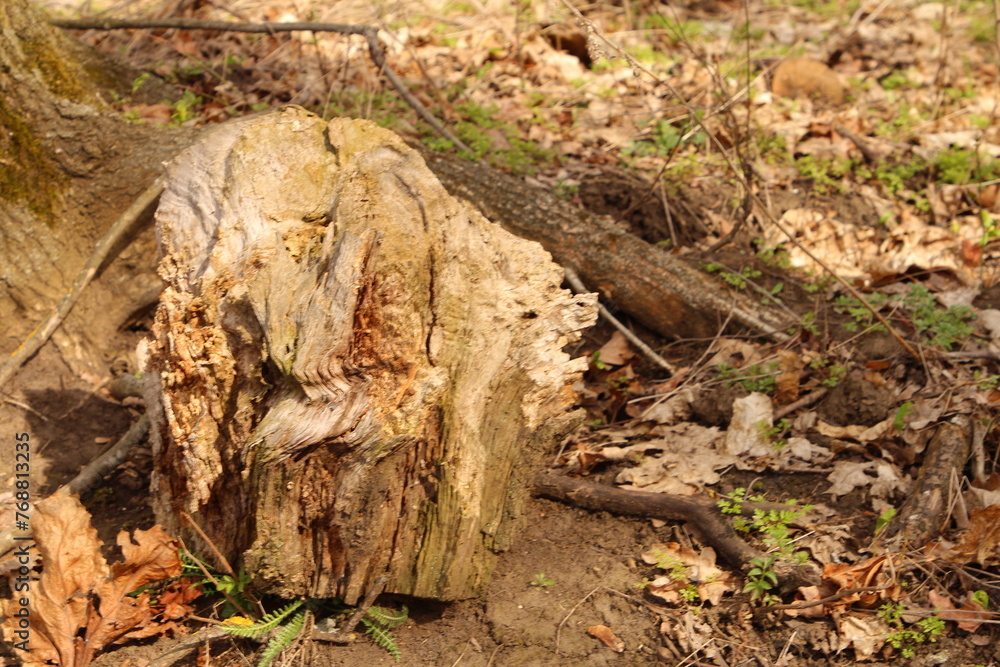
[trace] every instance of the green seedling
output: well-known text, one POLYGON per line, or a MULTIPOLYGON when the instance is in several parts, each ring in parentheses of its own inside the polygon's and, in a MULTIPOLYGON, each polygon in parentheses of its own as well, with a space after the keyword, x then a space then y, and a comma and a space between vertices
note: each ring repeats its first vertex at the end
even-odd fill
POLYGON ((897 612, 883 616, 883 621, 888 617, 894 618, 893 622, 885 621, 891 625, 898 625, 899 629, 886 635, 886 641, 898 651, 903 658, 912 658, 915 653, 915 647, 920 644, 927 643, 933 643, 942 633, 945 627, 945 621, 937 616, 921 619, 908 628, 902 628, 901 612, 897 612))
POLYGON ((747 280, 753 280, 761 275, 761 271, 745 267, 738 273, 727 270, 723 265, 716 263, 708 263, 703 266, 704 270, 710 273, 718 273, 720 278, 725 282, 736 289, 743 290, 747 288, 747 280))
POLYGON ((547 576, 545 573, 540 573, 535 575, 533 579, 529 584, 531 586, 541 588, 546 588, 555 584, 555 581, 547 576))
POLYGON ((894 508, 888 508, 880 515, 876 521, 875 528, 875 534, 878 535, 889 523, 898 511, 894 508))
POLYGON ((770 393, 776 388, 776 377, 780 371, 778 364, 774 362, 770 362, 764 367, 758 364, 752 365, 743 372, 738 371, 727 364, 718 365, 719 378, 725 382, 729 388, 739 383, 747 391, 753 393, 770 393))
POLYGON ((787 418, 783 418, 773 425, 769 424, 766 420, 762 420, 756 423, 755 426, 764 438, 770 442, 773 449, 779 450, 788 444, 788 439, 782 436, 790 429, 790 422, 787 418))
MULTIPOLYGON (((768 549, 768 555, 750 561, 751 569, 747 574, 747 582, 743 591, 750 593, 752 599, 766 605, 770 605, 778 602, 778 597, 770 592, 777 584, 778 578, 773 566, 779 562, 788 562, 802 564, 808 561, 808 553, 794 551, 791 535, 790 524, 810 509, 810 505, 800 506, 793 500, 788 502, 788 510, 754 510, 752 518, 748 520, 742 516, 734 516, 733 521, 734 528, 742 532, 756 534, 768 549)), ((743 503, 748 500, 762 502, 766 499, 762 496, 747 497, 746 489, 741 487, 716 502, 722 513, 740 515, 743 511, 743 503)))

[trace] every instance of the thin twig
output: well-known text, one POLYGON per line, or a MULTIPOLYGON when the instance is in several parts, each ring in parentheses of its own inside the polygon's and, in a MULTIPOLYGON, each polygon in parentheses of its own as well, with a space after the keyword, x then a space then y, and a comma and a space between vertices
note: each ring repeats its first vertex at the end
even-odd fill
POLYGON ((222 554, 201 528, 187 512, 180 511, 180 518, 193 529, 208 547, 216 557, 218 563, 224 572, 235 579, 237 575, 228 560, 222 554))
POLYGON ((755 610, 755 614, 781 610, 797 610, 809 608, 825 604, 829 602, 833 602, 858 593, 871 592, 875 592, 891 588, 890 584, 884 585, 854 588, 842 590, 834 594, 820 599, 799 603, 775 605, 760 607, 755 610))
POLYGON ((555 653, 559 655, 559 646, 562 628, 579 607, 593 595, 605 586, 601 585, 596 587, 591 591, 572 608, 571 609, 562 620, 557 627, 555 641, 555 653))
POLYGON ((134 224, 152 214, 163 188, 163 178, 159 177, 128 207, 97 244, 91 257, 78 275, 72 286, 53 311, 0 367, 0 387, 6 384, 26 361, 40 349, 73 308, 85 288, 94 277, 112 249, 133 228, 134 224))
POLYGON ((197 649, 203 642, 208 643, 214 640, 233 636, 218 627, 203 628, 192 635, 180 639, 175 645, 168 649, 158 657, 148 663, 147 667, 170 667, 197 649))
POLYGON ((381 575, 367 592, 363 600, 342 627, 333 632, 325 632, 313 629, 312 638, 316 640, 338 643, 351 643, 355 639, 354 630, 374 603, 375 599, 380 595, 388 580, 388 575, 381 575))
POLYGON ((829 392, 829 388, 825 387, 813 391, 776 411, 773 419, 778 420, 799 409, 808 406, 822 398, 829 392))
POLYGON ((212 573, 191 551, 186 545, 182 539, 179 539, 182 548, 215 588, 219 592, 225 597, 227 601, 245 617, 250 618, 251 616, 247 610, 229 593, 226 590, 212 573))
MULTIPOLYGON (((603 305, 598 302, 598 308, 600 315, 620 332, 631 343, 637 348, 649 359, 666 370, 672 375, 676 373, 675 368, 640 339, 608 311, 603 305)), ((566 279, 577 293, 589 293, 589 291, 572 268, 564 268, 566 279)))
POLYGON ((150 423, 147 415, 142 415, 116 443, 81 470, 75 478, 59 489, 57 493, 71 494, 69 493, 82 494, 94 487, 108 473, 113 470, 121 464, 132 447, 144 441, 148 434, 150 423))
POLYGON ((384 52, 378 38, 379 29, 375 26, 318 22, 252 23, 176 18, 146 19, 92 19, 50 19, 53 25, 68 29, 91 29, 104 30, 127 29, 172 29, 275 34, 281 32, 305 31, 318 32, 331 32, 348 35, 359 35, 365 37, 371 59, 379 71, 383 72, 395 90, 417 113, 420 117, 461 150, 474 155, 475 151, 466 144, 447 128, 414 96, 392 68, 387 65, 384 52))

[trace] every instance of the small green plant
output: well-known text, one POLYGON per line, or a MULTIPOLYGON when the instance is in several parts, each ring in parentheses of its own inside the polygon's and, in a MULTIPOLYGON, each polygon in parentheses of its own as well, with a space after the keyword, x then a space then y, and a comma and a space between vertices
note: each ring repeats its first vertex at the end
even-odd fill
POLYGON ((970 182, 980 182, 994 179, 1000 176, 1000 161, 983 158, 974 149, 954 148, 949 148, 938 154, 934 162, 937 172, 937 177, 940 182, 951 184, 965 184, 970 182))
POLYGON ((575 184, 570 184, 560 178, 553 188, 553 193, 562 198, 567 199, 573 199, 577 194, 579 190, 579 186, 575 184))
POLYGON ((983 234, 979 241, 979 246, 984 247, 993 240, 1000 237, 1000 224, 998 224, 996 219, 991 212, 984 208, 980 210, 980 217, 983 228, 983 234))
MULTIPOLYGON (((758 600, 766 605, 774 604, 778 599, 776 595, 769 593, 779 581, 773 567, 779 562, 788 562, 802 564, 808 561, 808 554, 804 552, 794 552, 790 524, 810 509, 809 505, 800 506, 793 500, 788 502, 788 509, 767 511, 755 509, 750 520, 736 515, 733 520, 734 527, 741 532, 755 533, 768 548, 768 553, 764 556, 750 561, 751 568, 747 573, 747 582, 743 591, 750 593, 751 599, 758 600)), ((743 513, 743 503, 748 500, 762 502, 766 499, 762 496, 753 496, 748 499, 746 488, 740 487, 717 501, 717 505, 722 513, 739 515, 743 513)))
POLYGON ((189 90, 186 90, 178 101, 173 104, 172 122, 176 124, 182 124, 193 119, 196 114, 197 107, 202 104, 202 98, 196 95, 189 90))
POLYGON ((379 647, 387 651, 398 663, 401 659, 402 653, 391 633, 392 630, 404 624, 408 618, 408 610, 405 606, 399 611, 377 606, 372 606, 367 611, 361 622, 366 628, 367 633, 379 647))
POLYGON ((894 195, 902 190, 906 189, 908 183, 917 176, 926 170, 928 166, 924 160, 915 156, 911 160, 895 162, 884 160, 877 163, 874 169, 874 177, 881 182, 888 192, 894 195))
POLYGON ((876 521, 875 528, 875 535, 879 534, 889 523, 896 514, 897 510, 891 507, 883 511, 876 521))
POLYGON ((837 363, 832 363, 827 359, 822 357, 818 357, 809 363, 809 367, 815 370, 826 372, 826 377, 820 381, 820 384, 831 388, 836 387, 846 374, 848 369, 844 365, 837 363))
POLYGON ((300 600, 290 603, 282 608, 271 613, 256 621, 240 616, 231 617, 222 623, 219 627, 229 634, 240 637, 258 639, 277 629, 277 632, 268 643, 257 667, 266 667, 284 650, 289 646, 302 630, 306 616, 305 612, 299 612, 286 626, 280 626, 281 621, 297 610, 304 602, 300 600))
POLYGON ((692 583, 679 591, 680 596, 688 603, 694 603, 700 601, 701 597, 697 587, 692 583))
MULTIPOLYGON (((899 651, 901 656, 907 659, 913 657, 917 645, 929 642, 933 643, 942 633, 945 627, 945 621, 938 616, 933 616, 921 619, 908 628, 902 628, 901 609, 895 609, 883 615, 880 608, 880 615, 889 625, 895 625, 900 628, 886 635, 886 641, 894 648, 899 651)), ((901 605, 891 605, 895 607, 901 607, 901 605)))
POLYGON ((893 421, 893 425, 896 431, 901 431, 905 428, 907 416, 912 412, 914 405, 912 401, 906 401, 897 408, 893 421))
POLYGON ((742 372, 726 364, 720 364, 718 368, 719 378, 726 382, 727 386, 731 387, 739 384, 747 391, 753 393, 770 393, 776 388, 776 377, 780 371, 778 364, 772 361, 763 367, 758 364, 752 365, 742 372))
POLYGON ((773 568, 778 558, 776 553, 750 560, 751 569, 747 573, 747 582, 744 587, 744 592, 750 593, 751 599, 755 601, 759 600, 762 604, 769 606, 776 604, 779 600, 778 596, 768 592, 778 585, 778 577, 773 568))
POLYGON ((979 589, 972 593, 971 597, 971 601, 986 611, 990 608, 990 601, 988 593, 984 590, 979 589))
POLYGON ((533 579, 529 584, 531 586, 541 588, 546 588, 555 584, 555 581, 547 576, 545 573, 540 573, 535 575, 533 579))
POLYGON ((665 551, 657 551, 653 554, 656 558, 655 567, 666 571, 666 576, 672 580, 677 581, 685 580, 688 576, 688 569, 682 559, 665 551))
POLYGON ((218 593, 225 597, 226 601, 220 614, 226 618, 238 613, 243 613, 254 606, 254 599, 250 591, 251 577, 241 568, 235 577, 228 574, 221 574, 186 550, 180 552, 182 567, 181 576, 196 577, 209 574, 193 584, 202 588, 203 592, 207 594, 218 593))
POLYGON ((950 351, 952 346, 969 337, 973 332, 973 327, 967 322, 975 319, 975 313, 970 306, 958 305, 952 306, 946 309, 939 306, 933 296, 923 285, 915 284, 911 286, 910 291, 903 299, 903 305, 911 310, 911 320, 915 329, 929 338, 929 343, 950 351))
POLYGON ((802 331, 804 331, 815 337, 819 337, 819 330, 815 322, 816 315, 812 310, 803 314, 800 319, 800 324, 802 331))
POLYGON ((973 376, 977 384, 977 388, 981 391, 986 391, 994 389, 1000 384, 1000 375, 993 374, 989 375, 985 375, 981 370, 975 370, 973 376))
POLYGON ((884 90, 894 90, 904 88, 910 88, 914 87, 913 81, 902 71, 895 70, 880 80, 880 84, 884 90))
POLYGON ((765 246, 761 241, 756 253, 758 258, 766 264, 786 269, 790 268, 791 264, 789 253, 782 243, 772 246, 765 246))
POLYGON ((826 193, 832 191, 840 193, 844 191, 843 178, 852 171, 852 161, 843 158, 835 159, 822 158, 812 155, 805 155, 795 159, 795 165, 801 177, 812 181, 813 187, 818 193, 826 193))
POLYGON ((902 621, 902 614, 904 610, 903 604, 888 602, 880 607, 877 613, 880 619, 888 625, 899 625, 902 621))
POLYGON ((791 424, 787 418, 783 418, 773 425, 769 424, 766 420, 762 420, 756 423, 755 426, 764 438, 770 442, 773 449, 779 450, 788 444, 788 440, 784 436, 790 428, 791 424))
POLYGON ((730 271, 720 264, 716 263, 708 263, 703 266, 704 270, 710 273, 718 273, 721 279, 731 286, 737 289, 742 290, 747 287, 747 279, 752 280, 760 276, 761 271, 745 267, 738 273, 730 271))
POLYGON ((144 84, 150 77, 152 75, 148 72, 142 72, 133 82, 131 88, 131 93, 134 95, 144 84))
MULTIPOLYGON (((869 309, 862 304, 860 300, 851 296, 842 295, 835 298, 834 307, 836 311, 851 317, 854 321, 843 324, 846 330, 854 332, 858 330, 860 326, 869 327, 872 323, 874 317, 869 309)), ((866 296, 867 302, 877 310, 889 300, 883 293, 875 292, 866 296)), ((884 330, 884 325, 878 324, 870 327, 872 331, 879 331, 884 330)))

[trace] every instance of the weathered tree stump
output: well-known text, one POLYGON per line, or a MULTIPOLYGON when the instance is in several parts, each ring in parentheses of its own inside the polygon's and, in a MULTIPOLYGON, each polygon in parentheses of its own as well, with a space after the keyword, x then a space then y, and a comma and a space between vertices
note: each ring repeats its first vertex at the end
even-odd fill
POLYGON ((393 134, 367 121, 336 119, 328 124, 299 107, 286 107, 276 113, 225 126, 180 155, 173 163, 157 215, 162 277, 169 283, 157 311, 147 362, 155 464, 152 492, 158 519, 207 556, 210 550, 181 519, 188 512, 227 558, 243 564, 270 591, 288 596, 338 597, 353 604, 376 579, 388 573, 387 591, 445 600, 474 596, 488 580, 495 552, 506 548, 515 532, 538 455, 579 423, 571 385, 586 366, 562 351, 595 317, 595 295, 574 296, 561 288, 562 272, 538 244, 517 238, 446 193, 419 155, 393 134))

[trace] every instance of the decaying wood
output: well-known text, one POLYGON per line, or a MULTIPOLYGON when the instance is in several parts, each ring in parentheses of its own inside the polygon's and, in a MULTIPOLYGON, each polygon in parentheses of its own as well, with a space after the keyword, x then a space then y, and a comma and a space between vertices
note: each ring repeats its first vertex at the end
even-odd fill
POLYGON ((875 543, 876 552, 905 552, 923 547, 927 542, 937 538, 947 526, 954 496, 960 492, 955 482, 963 477, 963 470, 970 455, 972 438, 972 426, 968 417, 960 415, 952 421, 939 424, 924 453, 924 460, 913 488, 904 503, 878 536, 875 543))
POLYGON ((781 340, 791 323, 786 317, 727 287, 715 277, 625 231, 611 222, 588 213, 542 188, 530 186, 519 179, 488 167, 450 156, 424 151, 424 159, 451 194, 474 204, 486 216, 520 237, 537 241, 549 251, 557 262, 576 271, 588 287, 597 291, 649 328, 667 337, 710 337, 716 334, 721 323, 731 314, 734 321, 781 340))
POLYGON ((260 585, 285 596, 337 597, 352 605, 385 573, 388 591, 438 599, 468 598, 486 586, 495 551, 504 550, 515 532, 537 455, 579 423, 570 386, 586 366, 561 350, 595 319, 595 295, 575 296, 560 287, 562 272, 538 245, 514 237, 444 190, 417 154, 394 135, 369 122, 336 119, 328 124, 298 107, 222 127, 171 165, 156 220, 163 258, 159 271, 167 282, 146 352, 154 461, 151 493, 158 519, 192 546, 200 541, 178 521, 183 511, 189 513, 226 558, 256 574, 260 585))

